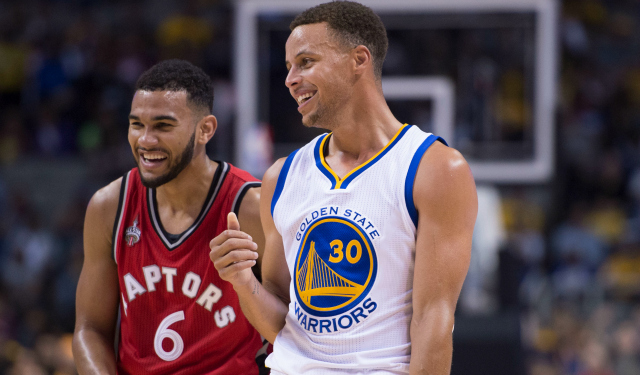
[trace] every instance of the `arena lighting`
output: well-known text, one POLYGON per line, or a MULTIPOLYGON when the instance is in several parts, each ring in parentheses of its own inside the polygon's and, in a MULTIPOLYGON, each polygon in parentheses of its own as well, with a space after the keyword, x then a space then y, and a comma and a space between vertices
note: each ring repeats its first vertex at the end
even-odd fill
MULTIPOLYGON (((553 176, 555 145, 554 127, 558 47, 557 36, 558 8, 557 0, 396 0, 391 2, 386 0, 362 0, 361 2, 381 14, 416 12, 451 12, 535 12, 535 46, 533 110, 533 157, 525 160, 476 160, 466 155, 477 181, 503 183, 541 183, 547 181, 553 176)), ((327 1, 307 0, 237 0, 235 20, 235 64, 234 79, 237 90, 237 112, 236 134, 249 134, 258 121, 258 16, 266 14, 296 14, 308 8, 327 1)), ((429 99, 434 101, 434 132, 442 136, 455 148, 454 129, 455 121, 449 95, 454 91, 443 77, 403 76, 402 80, 409 78, 425 91, 406 95, 397 90, 399 77, 383 77, 383 86, 387 99, 429 99)), ((236 137, 235 158, 241 168, 251 168, 243 163, 242 155, 249 151, 242 137, 236 137)))

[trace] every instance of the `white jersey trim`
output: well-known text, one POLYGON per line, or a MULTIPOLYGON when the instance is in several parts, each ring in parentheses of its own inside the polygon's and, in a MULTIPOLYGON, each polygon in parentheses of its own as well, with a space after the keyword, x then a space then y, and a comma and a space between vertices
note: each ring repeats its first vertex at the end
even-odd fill
POLYGON ((167 239, 164 234, 158 218, 156 214, 155 199, 155 190, 149 188, 147 191, 149 213, 152 224, 157 234, 164 244, 169 250, 173 250, 179 246, 197 229, 208 213, 222 185, 229 170, 229 166, 226 162, 222 162, 220 167, 222 167, 222 172, 218 180, 214 191, 206 205, 206 206, 202 213, 194 224, 191 225, 181 236, 177 241, 173 243, 167 239))
POLYGON ((247 193, 249 189, 261 186, 261 183, 257 181, 250 181, 244 183, 240 188, 237 193, 232 204, 232 210, 237 216, 239 213, 239 209, 245 194, 247 193))
POLYGON ((113 241, 113 257, 117 265, 117 252, 118 246, 120 239, 120 229, 122 224, 122 220, 124 215, 128 195, 129 183, 129 179, 131 171, 128 171, 123 177, 121 184, 119 201, 118 210, 116 216, 116 221, 114 226, 113 241))

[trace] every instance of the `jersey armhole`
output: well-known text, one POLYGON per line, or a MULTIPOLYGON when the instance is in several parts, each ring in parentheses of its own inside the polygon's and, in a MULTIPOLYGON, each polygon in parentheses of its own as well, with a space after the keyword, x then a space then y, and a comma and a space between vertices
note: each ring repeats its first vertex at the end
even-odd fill
POLYGON ((272 198, 271 205, 271 214, 273 218, 273 216, 276 204, 281 194, 284 187, 289 169, 293 160, 299 149, 293 152, 287 157, 279 174, 275 190, 272 198))
POLYGON ((435 141, 439 141, 445 145, 449 146, 443 138, 430 134, 417 149, 410 163, 405 182, 405 186, 404 190, 405 194, 405 201, 407 210, 416 229, 418 225, 418 213, 413 200, 413 191, 416 174, 422 157, 426 151, 435 141))
POLYGON ((250 181, 243 184, 238 191, 236 195, 232 204, 232 210, 239 218, 239 211, 242 201, 248 190, 252 188, 261 186, 261 182, 257 181, 250 181))
POLYGON ((115 263, 117 264, 117 254, 118 242, 120 229, 125 208, 126 198, 128 190, 129 178, 131 171, 129 171, 123 176, 120 188, 117 211, 113 228, 112 240, 113 250, 112 255, 115 263))

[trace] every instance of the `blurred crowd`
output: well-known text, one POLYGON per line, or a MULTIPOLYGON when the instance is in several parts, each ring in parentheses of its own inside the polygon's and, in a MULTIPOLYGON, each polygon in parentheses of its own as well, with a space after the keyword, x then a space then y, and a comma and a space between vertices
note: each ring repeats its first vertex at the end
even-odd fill
POLYGON ((556 175, 551 186, 529 188, 513 187, 503 189, 502 210, 508 238, 502 256, 501 280, 517 282, 518 289, 501 286, 503 306, 518 307, 523 313, 522 335, 529 362, 530 373, 536 375, 623 375, 640 374, 640 3, 636 1, 573 0, 563 2, 560 24, 561 51, 557 129, 557 154, 556 175))
MULTIPOLYGON (((126 121, 134 82, 142 71, 163 58, 187 58, 213 76, 216 86, 215 112, 223 129, 233 124, 232 43, 233 3, 221 0, 157 1, 58 0, 54 1, 0 2, 0 168, 0 172, 27 160, 81 160, 87 167, 86 180, 74 188, 74 196, 60 212, 42 212, 31 199, 32 187, 17 187, 0 174, 0 374, 74 374, 70 346, 74 322, 75 289, 82 263, 82 232, 85 207, 93 192, 134 165, 126 139, 126 121)), ((640 375, 640 115, 640 2, 636 0, 566 0, 561 3, 556 160, 556 172, 552 183, 532 186, 499 186, 498 204, 505 233, 500 251, 496 282, 486 288, 496 297, 493 307, 479 308, 474 313, 518 310, 522 317, 521 337, 530 375, 640 375)), ((213 155, 232 161, 228 139, 223 138, 208 151, 213 155)))
MULTIPOLYGON (((0 374, 75 374, 70 347, 75 317, 75 291, 83 259, 82 237, 84 214, 89 199, 98 188, 119 177, 134 164, 126 137, 127 121, 134 83, 142 72, 161 59, 182 58, 190 60, 212 75, 216 86, 216 112, 222 128, 232 122, 233 98, 230 82, 232 5, 222 1, 164 1, 142 2, 87 0, 0 2, 0 169, 7 171, 25 161, 42 160, 64 163, 69 160, 80 160, 85 167, 85 178, 71 187, 75 193, 62 210, 52 211, 35 204, 33 197, 48 187, 38 186, 37 179, 27 186, 17 186, 0 173, 0 374)), ((227 158, 229 151, 222 146, 210 153, 227 158)))

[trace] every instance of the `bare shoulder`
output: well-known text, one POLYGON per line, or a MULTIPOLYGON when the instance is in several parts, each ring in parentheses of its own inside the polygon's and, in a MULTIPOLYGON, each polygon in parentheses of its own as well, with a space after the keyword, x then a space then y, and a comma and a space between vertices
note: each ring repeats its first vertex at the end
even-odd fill
POLYGON ((88 205, 85 220, 85 251, 91 248, 102 248, 103 246, 87 246, 87 240, 94 245, 98 245, 96 242, 111 245, 111 238, 118 208, 120 193, 123 178, 119 178, 97 191, 91 199, 88 205))
POLYGON ((122 181, 122 177, 121 177, 100 189, 94 194, 89 203, 88 207, 88 211, 96 211, 102 215, 100 216, 109 216, 115 221, 115 216, 118 206, 122 181))
POLYGON ((286 160, 286 158, 280 158, 266 171, 263 177, 260 206, 264 221, 267 217, 271 218, 272 199, 273 199, 277 184, 281 171, 286 160))
POLYGON ((280 173, 287 158, 284 157, 277 160, 265 173, 263 177, 263 185, 266 185, 272 188, 271 193, 273 193, 273 189, 275 189, 280 173))
POLYGON ((98 209, 105 210, 109 210, 110 207, 116 205, 113 209, 114 211, 118 209, 117 208, 123 178, 120 177, 97 191, 93 196, 89 204, 89 207, 94 207, 98 209))
POLYGON ((238 215, 238 218, 245 217, 252 217, 257 216, 259 219, 259 206, 261 191, 261 186, 257 186, 251 188, 247 190, 240 204, 238 215))
POLYGON ((242 230, 248 233, 255 238, 258 234, 261 238, 262 227, 261 229, 260 208, 260 199, 262 187, 256 186, 247 190, 240 204, 238 211, 238 219, 241 226, 242 230))
POLYGON ((445 212, 454 205, 459 205, 472 210, 477 210, 477 196, 475 184, 470 167, 460 152, 437 141, 424 154, 418 169, 415 181, 413 194, 416 207, 419 211, 427 209, 435 214, 445 212))

